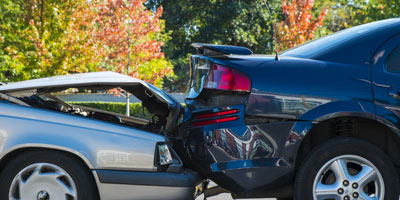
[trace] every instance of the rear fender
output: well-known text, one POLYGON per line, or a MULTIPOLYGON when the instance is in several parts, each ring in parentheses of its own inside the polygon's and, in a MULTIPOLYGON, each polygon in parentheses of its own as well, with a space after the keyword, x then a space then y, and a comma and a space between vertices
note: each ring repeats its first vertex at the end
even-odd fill
POLYGON ((325 104, 324 104, 309 111, 300 116, 298 120, 294 124, 291 130, 288 135, 282 157, 289 161, 290 163, 294 163, 296 160, 296 156, 299 149, 303 140, 310 132, 312 128, 320 122, 335 118, 342 117, 359 117, 371 119, 375 120, 375 111, 374 104, 370 102, 356 101, 337 101, 325 104))

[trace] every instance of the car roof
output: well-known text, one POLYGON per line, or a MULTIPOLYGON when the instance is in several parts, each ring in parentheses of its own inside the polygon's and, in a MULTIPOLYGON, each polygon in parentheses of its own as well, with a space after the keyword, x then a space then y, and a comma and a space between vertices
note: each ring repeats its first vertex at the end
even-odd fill
POLYGON ((46 78, 42 78, 23 81, 0 85, 0 92, 8 92, 29 90, 33 89, 52 88, 72 86, 79 87, 79 86, 98 85, 131 85, 142 84, 146 85, 146 83, 138 79, 118 73, 105 71, 107 72, 96 72, 76 74, 56 76, 46 78))
POLYGON ((382 44, 395 35, 400 33, 400 18, 393 18, 389 19, 383 20, 357 26, 332 34, 288 50, 282 53, 282 55, 326 61, 354 64, 362 64, 370 62, 375 52, 382 44))

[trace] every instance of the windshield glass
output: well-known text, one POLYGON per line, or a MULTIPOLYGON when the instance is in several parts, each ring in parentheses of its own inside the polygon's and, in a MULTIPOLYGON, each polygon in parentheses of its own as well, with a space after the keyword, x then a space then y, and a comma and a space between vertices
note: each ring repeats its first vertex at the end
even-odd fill
POLYGON ((282 53, 282 55, 287 56, 305 58, 311 58, 323 52, 336 46, 353 40, 388 25, 387 20, 379 21, 380 22, 371 23, 343 30, 334 34, 326 36, 316 40, 311 41, 297 47, 288 50, 282 53))

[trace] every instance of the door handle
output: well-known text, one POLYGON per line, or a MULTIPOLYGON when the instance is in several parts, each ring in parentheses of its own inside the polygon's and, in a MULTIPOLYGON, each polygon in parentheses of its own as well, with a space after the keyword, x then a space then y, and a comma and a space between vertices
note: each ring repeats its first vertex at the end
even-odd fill
POLYGON ((390 87, 389 90, 389 94, 392 98, 396 99, 400 99, 400 89, 396 87, 390 87))

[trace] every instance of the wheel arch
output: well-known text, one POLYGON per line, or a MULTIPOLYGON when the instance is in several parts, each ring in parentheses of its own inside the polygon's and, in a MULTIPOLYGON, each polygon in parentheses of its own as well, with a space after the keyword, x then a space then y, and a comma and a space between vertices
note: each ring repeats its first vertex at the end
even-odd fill
POLYGON ((31 149, 42 150, 57 151, 66 153, 75 157, 75 158, 79 158, 79 159, 89 170, 94 168, 93 164, 90 162, 88 158, 81 153, 72 149, 65 147, 55 145, 47 144, 40 144, 31 143, 27 144, 22 144, 14 146, 13 147, 6 150, 0 157, 0 166, 3 161, 12 155, 17 155, 21 152, 31 149))
POLYGON ((332 139, 345 137, 349 137, 364 140, 376 146, 384 152, 391 160, 396 167, 398 172, 400 172, 400 135, 393 126, 388 126, 388 124, 365 115, 354 115, 350 116, 340 115, 333 116, 332 118, 325 118, 314 123, 304 135, 296 151, 296 168, 298 168, 307 155, 318 145, 332 139))
POLYGON ((34 145, 30 145, 26 144, 27 145, 21 145, 8 150, 8 151, 1 156, 0 161, 0 173, 6 165, 8 161, 9 161, 23 154, 24 152, 29 151, 40 150, 50 152, 57 152, 62 153, 69 156, 77 161, 80 165, 84 167, 84 169, 88 174, 92 182, 93 183, 97 193, 96 195, 99 196, 99 190, 97 184, 96 178, 94 174, 91 170, 93 166, 91 164, 83 155, 78 152, 72 150, 67 148, 49 145, 45 146, 41 144, 41 146, 34 145))

